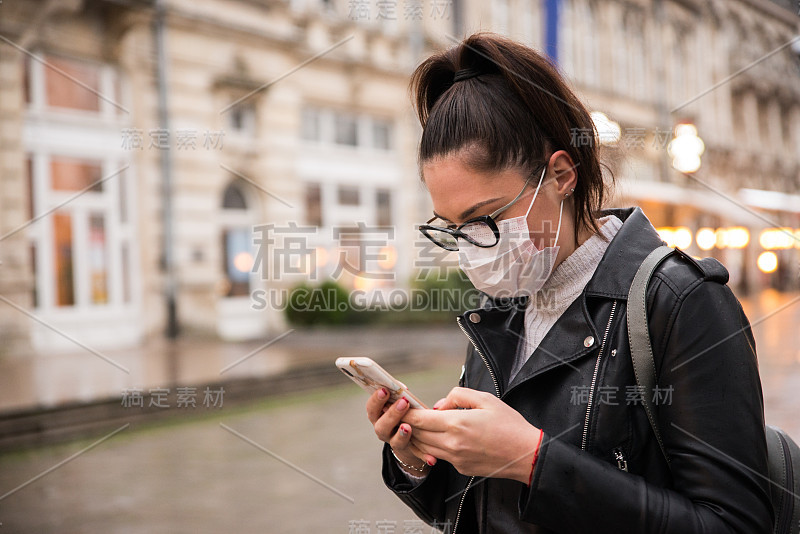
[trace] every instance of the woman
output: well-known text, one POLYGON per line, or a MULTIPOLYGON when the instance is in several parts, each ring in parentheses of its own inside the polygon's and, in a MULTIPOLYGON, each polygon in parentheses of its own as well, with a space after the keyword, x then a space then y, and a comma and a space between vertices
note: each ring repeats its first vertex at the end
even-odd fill
POLYGON ((423 62, 413 74, 411 86, 423 130, 419 151, 420 173, 433 201, 434 219, 420 229, 438 245, 458 252, 460 266, 486 297, 484 305, 457 318, 471 345, 460 384, 430 410, 410 410, 404 399, 387 407, 385 392, 378 391, 368 399, 367 413, 378 437, 384 442, 383 475, 386 484, 421 518, 446 532, 681 533, 767 533, 772 531, 762 397, 753 338, 740 304, 726 285, 728 274, 718 261, 673 253, 655 272, 646 294, 658 386, 652 393, 636 390, 626 327, 626 298, 635 272, 646 255, 663 242, 639 208, 601 210, 604 188, 590 116, 551 64, 533 50, 494 34, 479 33, 423 62), (651 395, 669 463, 662 454, 637 395, 651 395))

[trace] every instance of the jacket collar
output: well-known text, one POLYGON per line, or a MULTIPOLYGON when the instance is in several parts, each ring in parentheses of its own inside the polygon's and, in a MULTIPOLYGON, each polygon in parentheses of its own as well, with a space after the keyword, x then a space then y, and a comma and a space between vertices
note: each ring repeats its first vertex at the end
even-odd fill
POLYGON ((557 366, 570 363, 595 349, 600 343, 597 330, 590 317, 586 302, 586 296, 626 300, 630 285, 640 264, 651 251, 662 244, 662 240, 640 208, 602 210, 599 216, 614 215, 623 220, 623 225, 612 240, 582 295, 573 302, 550 329, 536 350, 510 384, 509 379, 518 344, 524 334, 524 310, 528 300, 524 298, 500 301, 489 298, 483 308, 467 311, 459 318, 459 322, 478 351, 486 360, 497 377, 502 394, 523 381, 557 366))
POLYGON ((599 216, 615 215, 624 223, 610 243, 594 274, 586 286, 584 293, 588 296, 594 296, 627 300, 627 295, 634 277, 641 263, 652 250, 663 244, 662 240, 640 207, 633 208, 602 210, 599 216))

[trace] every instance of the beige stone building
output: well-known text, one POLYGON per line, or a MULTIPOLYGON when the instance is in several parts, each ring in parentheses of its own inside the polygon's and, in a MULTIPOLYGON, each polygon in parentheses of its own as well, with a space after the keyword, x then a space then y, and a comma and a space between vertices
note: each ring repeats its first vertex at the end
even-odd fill
MULTIPOLYGON (((407 77, 426 52, 453 44, 455 38, 481 28, 502 32, 540 49, 545 46, 545 2, 537 0, 360 2, 335 0, 124 0, 6 1, 0 4, 0 286, 1 358, 11 358, 73 346, 75 340, 94 348, 135 346, 168 328, 167 295, 173 294, 180 332, 235 340, 273 335, 286 329, 283 313, 268 299, 300 281, 341 275, 345 284, 371 292, 403 287, 415 271, 415 225, 426 219, 430 204, 417 179, 415 152, 419 131, 407 98, 407 77), (277 254, 275 242, 287 250, 299 235, 301 254, 277 254), (378 247, 379 254, 364 254, 364 246, 378 247)), ((726 262, 738 286, 797 288, 798 246, 776 247, 777 271, 767 275, 756 269, 756 259, 764 250, 758 232, 771 226, 800 230, 800 75, 796 50, 799 18, 789 3, 760 0, 560 0, 558 60, 562 70, 592 110, 606 114, 604 155, 618 179, 617 204, 639 203, 656 223, 694 254, 715 254, 726 262), (674 170, 665 148, 676 123, 692 123, 706 145, 700 168, 691 178, 674 170), (749 242, 742 249, 726 245, 726 229, 747 228, 749 242)))
MULTIPOLYGON (((591 110, 604 113, 614 124, 604 151, 606 161, 618 180, 616 204, 639 204, 657 227, 665 227, 667 240, 697 255, 715 255, 729 268, 733 285, 742 291, 770 287, 796 290, 800 284, 800 61, 800 7, 789 1, 745 0, 698 1, 636 0, 629 1, 559 0, 558 63, 591 110), (693 123, 705 146, 699 170, 690 177, 675 170, 666 146, 673 137, 673 128, 680 123, 693 123), (762 273, 758 266, 763 259, 767 268, 773 253, 778 264, 774 273, 762 273)), ((489 26, 544 50, 544 2, 529 0, 505 0, 470 4, 465 31, 489 26)))

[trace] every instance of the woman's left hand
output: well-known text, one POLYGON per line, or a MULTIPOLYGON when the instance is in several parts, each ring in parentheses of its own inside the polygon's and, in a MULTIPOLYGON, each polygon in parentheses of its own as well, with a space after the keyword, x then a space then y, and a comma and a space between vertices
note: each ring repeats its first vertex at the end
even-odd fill
POLYGON ((532 462, 540 441, 541 430, 527 422, 521 414, 492 394, 466 388, 456 387, 446 397, 435 404, 433 410, 410 410, 402 420, 413 427, 412 442, 420 451, 449 462, 462 474, 518 480, 527 484, 530 477, 532 462))

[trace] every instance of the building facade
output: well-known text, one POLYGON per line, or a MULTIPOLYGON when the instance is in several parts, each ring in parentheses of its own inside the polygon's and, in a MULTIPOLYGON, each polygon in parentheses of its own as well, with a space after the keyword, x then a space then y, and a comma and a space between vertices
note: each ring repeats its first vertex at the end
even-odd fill
POLYGON ((312 0, 172 0, 161 2, 138 0, 35 1, 0 4, 0 210, 0 318, 4 359, 59 350, 78 341, 95 348, 135 346, 168 328, 171 294, 180 333, 234 340, 264 337, 287 328, 277 298, 299 281, 337 278, 347 286, 371 291, 406 285, 417 269, 414 225, 426 220, 431 207, 418 180, 415 155, 419 129, 407 98, 408 76, 425 53, 452 45, 458 37, 480 29, 496 30, 543 50, 550 41, 560 68, 591 109, 606 115, 613 135, 602 141, 604 158, 617 180, 615 204, 640 204, 663 234, 696 255, 715 254, 729 267, 735 287, 797 289, 799 240, 785 241, 787 230, 800 238, 800 75, 794 43, 800 19, 787 3, 758 0, 541 0, 355 2, 312 0), (675 171, 666 148, 678 123, 692 123, 706 146, 699 171, 689 175, 675 171), (770 275, 756 267, 764 251, 774 251, 778 265, 770 275), (783 229, 764 242, 760 232, 769 228, 783 229))
POLYGON ((732 1, 658 0, 605 1, 597 0, 561 0, 555 1, 505 0, 470 4, 465 32, 487 26, 541 49, 547 49, 548 39, 555 41, 558 65, 591 110, 605 114, 613 125, 609 141, 603 144, 604 159, 618 181, 614 203, 641 205, 666 240, 698 256, 714 255, 730 269, 732 286, 742 291, 775 288, 795 291, 800 284, 800 63, 800 7, 788 1, 736 0, 732 1), (691 123, 704 143, 700 169, 687 175, 674 169, 668 149, 676 124, 691 123), (557 5, 557 35, 548 37, 546 19, 557 5))

